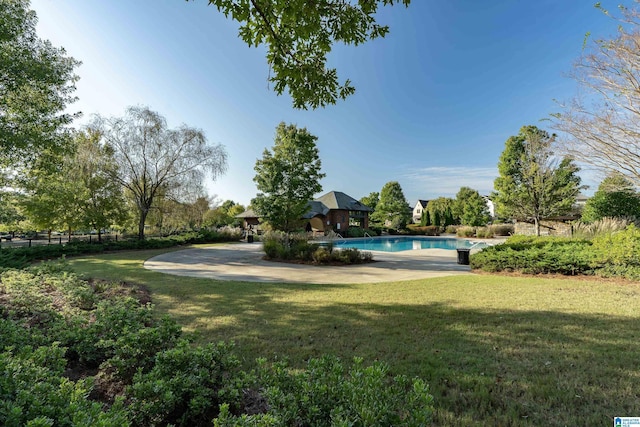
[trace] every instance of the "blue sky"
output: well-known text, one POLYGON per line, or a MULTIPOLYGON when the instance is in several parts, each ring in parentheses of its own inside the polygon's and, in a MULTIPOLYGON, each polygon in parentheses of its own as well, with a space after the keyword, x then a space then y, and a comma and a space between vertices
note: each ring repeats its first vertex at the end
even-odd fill
MULTIPOLYGON (((263 47, 249 48, 237 37, 238 24, 225 18, 205 1, 163 0, 31 0, 39 19, 38 34, 84 63, 78 68, 77 101, 70 109, 84 113, 76 125, 81 126, 96 113, 106 116, 121 116, 128 105, 145 105, 164 115, 172 128, 184 123, 204 130, 210 142, 224 144, 229 154, 229 170, 221 179, 207 182, 207 191, 221 200, 229 199, 247 205, 257 192, 253 181, 255 161, 273 144, 275 128, 280 121, 305 127, 316 136, 326 178, 322 181, 323 191, 340 190, 358 199, 380 189, 388 181, 399 181, 409 202, 443 196, 454 197, 460 186, 469 186, 487 195, 492 191, 498 159, 508 137, 517 134, 521 126, 531 124, 547 129, 546 117, 559 109, 553 99, 565 100, 575 95, 575 83, 565 76, 581 52, 585 35, 608 37, 615 35, 616 24, 586 0, 491 1, 459 0, 436 1, 414 0, 408 9, 401 6, 383 8, 377 20, 391 27, 389 36, 357 47, 336 46, 329 59, 342 79, 349 78, 356 87, 356 94, 336 105, 309 111, 294 110, 289 95, 277 96, 268 83, 269 72, 263 47)), ((619 1, 604 0, 601 5, 614 11, 619 1)), ((598 185, 584 173, 586 184, 598 185)))

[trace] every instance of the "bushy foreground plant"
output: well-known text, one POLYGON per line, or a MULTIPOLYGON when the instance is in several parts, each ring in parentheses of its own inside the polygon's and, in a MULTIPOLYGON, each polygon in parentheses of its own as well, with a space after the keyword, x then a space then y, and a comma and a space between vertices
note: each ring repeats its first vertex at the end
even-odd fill
POLYGON ((216 427, 259 426, 348 426, 376 427, 395 426, 423 426, 429 424, 433 411, 433 397, 429 394, 427 384, 416 378, 412 379, 402 376, 388 378, 389 367, 380 362, 368 367, 363 366, 362 359, 356 358, 348 371, 338 358, 330 356, 309 360, 306 370, 299 372, 289 369, 284 362, 269 364, 263 359, 259 361, 258 382, 264 386, 265 403, 268 408, 265 414, 235 416, 231 415, 227 406, 222 407, 220 415, 215 423, 216 427))
POLYGON ((56 264, 47 263, 27 270, 6 270, 0 274, 0 373, 0 425, 7 426, 181 426, 323 426, 327 425, 344 426, 415 426, 428 424, 433 410, 433 403, 426 384, 421 379, 389 378, 387 365, 379 363, 365 368, 359 359, 348 371, 336 357, 313 358, 305 370, 295 371, 280 363, 268 364, 262 360, 256 372, 241 371, 232 345, 223 343, 195 346, 181 334, 181 328, 172 320, 155 316, 151 306, 131 298, 131 289, 123 289, 124 284, 88 283, 56 264))
POLYGON ((596 236, 593 240, 593 250, 594 254, 593 265, 597 268, 599 273, 605 276, 621 276, 636 280, 640 280, 640 229, 631 223, 625 230, 612 233, 603 234, 596 236))

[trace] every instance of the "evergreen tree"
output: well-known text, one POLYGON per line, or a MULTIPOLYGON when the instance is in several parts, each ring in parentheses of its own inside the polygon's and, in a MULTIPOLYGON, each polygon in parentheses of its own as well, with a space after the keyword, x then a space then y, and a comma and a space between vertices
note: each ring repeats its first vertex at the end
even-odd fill
POLYGON ((571 158, 555 159, 551 147, 553 139, 548 133, 533 126, 526 126, 521 129, 519 134, 508 139, 498 164, 499 176, 494 183, 494 200, 500 216, 532 221, 535 225, 537 235, 540 235, 540 219, 565 214, 571 210, 580 189, 580 177, 576 174, 579 170, 571 158))

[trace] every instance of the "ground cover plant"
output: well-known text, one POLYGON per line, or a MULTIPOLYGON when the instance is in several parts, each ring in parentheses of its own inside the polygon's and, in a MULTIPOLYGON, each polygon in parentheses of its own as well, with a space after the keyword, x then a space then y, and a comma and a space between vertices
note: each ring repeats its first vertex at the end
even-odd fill
POLYGON ((233 340, 241 365, 251 364, 258 355, 270 360, 286 358, 290 366, 305 368, 309 360, 325 354, 337 355, 344 361, 359 355, 368 361, 379 359, 389 365, 389 374, 424 378, 434 399, 433 425, 442 426, 510 425, 521 426, 609 425, 615 415, 640 413, 640 402, 636 385, 640 327, 640 284, 603 279, 549 278, 521 276, 467 275, 392 283, 334 285, 228 282, 165 275, 143 269, 142 262, 161 251, 148 251, 137 253, 121 253, 79 258, 69 261, 75 270, 91 276, 143 283, 151 290, 157 310, 170 316, 201 341, 233 340))
POLYGON ((264 359, 253 371, 243 371, 231 345, 223 342, 194 345, 175 321, 155 314, 144 288, 119 282, 86 281, 69 272, 65 265, 49 263, 23 270, 8 269, 0 273, 0 368, 4 374, 0 378, 0 426, 98 425, 103 426, 230 426, 251 425, 278 426, 303 425, 420 426, 430 421, 432 398, 424 381, 403 376, 387 377, 388 367, 381 362, 366 367, 360 359, 344 364, 336 357, 311 358, 303 371, 292 371, 283 362, 269 363, 264 359))
POLYGON ((529 274, 600 275, 606 277, 622 277, 633 280, 640 280, 640 230, 634 224, 630 224, 625 229, 613 232, 600 233, 589 239, 583 238, 512 236, 505 243, 490 247, 470 256, 470 264, 472 268, 489 272, 519 272, 529 274))

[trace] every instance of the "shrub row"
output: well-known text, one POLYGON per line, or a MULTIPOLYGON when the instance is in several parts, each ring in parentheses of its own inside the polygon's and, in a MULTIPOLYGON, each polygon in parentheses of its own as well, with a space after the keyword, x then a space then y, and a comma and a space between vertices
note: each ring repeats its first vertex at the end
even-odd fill
POLYGON ((87 283, 58 265, 46 263, 27 270, 6 270, 0 274, 0 346, 0 369, 5 374, 0 376, 0 425, 13 426, 94 425, 105 426, 205 426, 260 426, 319 425, 415 426, 428 424, 433 410, 432 398, 424 381, 402 377, 389 378, 387 366, 379 362, 367 368, 358 359, 348 368, 337 358, 328 356, 309 360, 306 370, 294 370, 281 363, 270 364, 261 359, 256 370, 242 371, 232 345, 223 343, 195 346, 181 332, 181 328, 172 320, 155 316, 152 307, 130 297, 132 289, 125 289, 123 284, 87 283))
POLYGON ((272 260, 297 261, 318 264, 358 264, 372 261, 372 254, 369 252, 362 252, 354 248, 350 248, 338 250, 334 250, 332 242, 322 245, 318 243, 309 242, 307 234, 290 234, 279 232, 271 232, 266 234, 262 238, 263 248, 266 258, 272 260))
POLYGON ((71 256, 101 253, 107 251, 169 248, 180 245, 191 244, 236 241, 241 238, 241 231, 237 229, 224 229, 217 231, 206 230, 165 237, 142 240, 135 239, 121 240, 105 240, 101 242, 72 241, 65 244, 38 245, 30 247, 1 248, 0 253, 0 268, 22 268, 34 261, 60 258, 64 256, 71 256))
POLYGON ((440 227, 432 225, 428 226, 421 226, 412 224, 407 226, 410 234, 418 235, 435 236, 439 236, 441 232, 440 227))
POLYGON ((484 227, 458 226, 455 232, 458 237, 467 237, 488 238, 510 236, 514 234, 514 226, 510 224, 495 224, 484 227))
POLYGON ((365 229, 358 227, 348 227, 347 232, 345 237, 349 237, 358 238, 365 237, 366 235, 371 236, 377 236, 380 234, 377 230, 369 229, 365 229))
POLYGON ((487 248, 476 254, 471 254, 470 263, 472 268, 489 272, 512 271, 530 274, 553 273, 569 275, 584 274, 624 277, 635 280, 640 279, 640 229, 631 224, 625 230, 614 233, 607 233, 599 235, 590 240, 577 238, 514 236, 502 244, 487 248))

